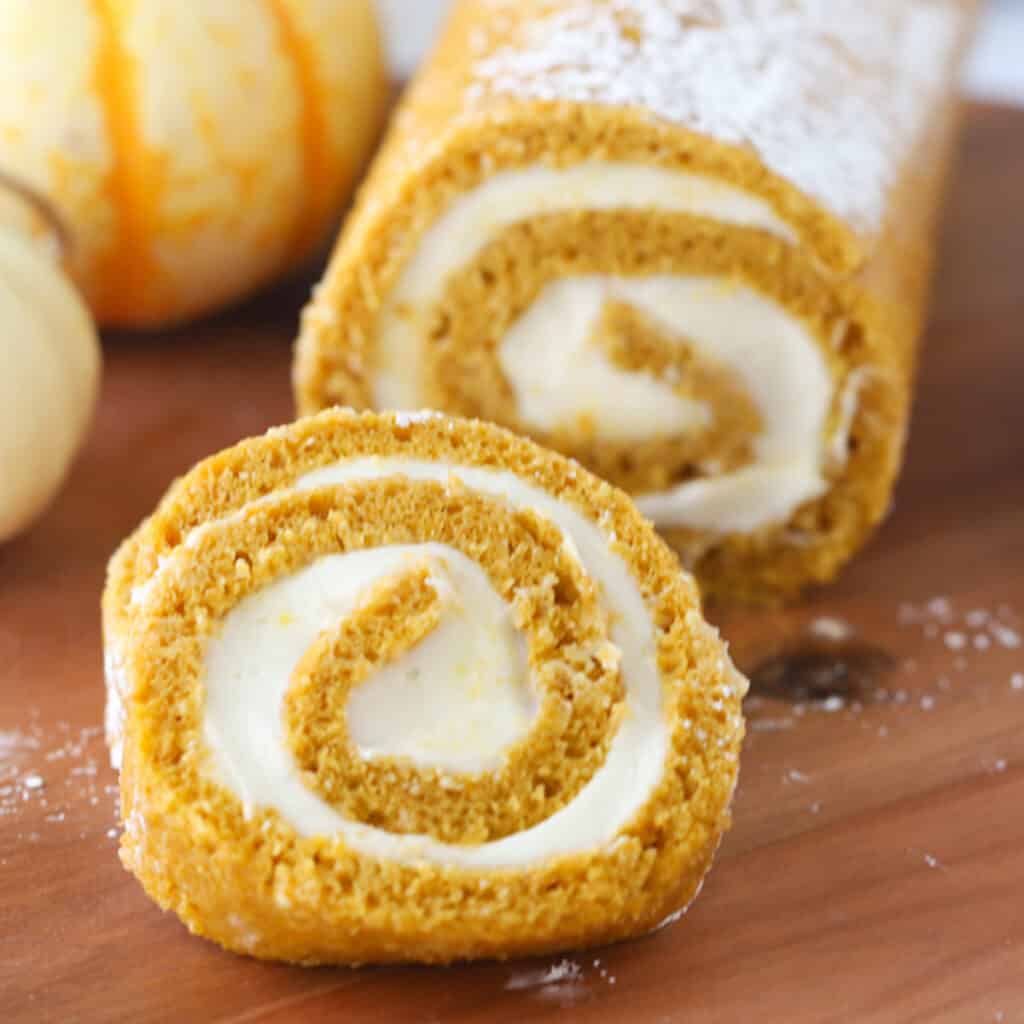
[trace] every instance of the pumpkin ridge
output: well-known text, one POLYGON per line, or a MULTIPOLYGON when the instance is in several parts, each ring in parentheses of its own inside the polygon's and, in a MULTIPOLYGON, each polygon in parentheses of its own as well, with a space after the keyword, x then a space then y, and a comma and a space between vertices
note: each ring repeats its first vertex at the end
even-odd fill
POLYGON ((140 307, 159 305, 159 296, 152 294, 161 274, 149 243, 155 232, 164 177, 164 161, 150 150, 142 140, 138 104, 138 63, 122 43, 121 30, 125 6, 118 0, 92 0, 100 41, 94 68, 95 87, 101 106, 112 152, 112 165, 106 183, 117 217, 117 230, 108 251, 103 258, 102 289, 97 305, 98 317, 109 322, 124 321, 137 314, 140 307))
POLYGON ((330 140, 330 123, 324 101, 325 93, 318 71, 315 47, 299 28, 288 8, 287 0, 267 0, 269 11, 277 23, 280 42, 285 56, 293 66, 300 97, 299 134, 301 142, 305 191, 301 207, 294 226, 291 250, 293 258, 304 257, 318 240, 328 213, 333 204, 337 178, 338 160, 330 140))

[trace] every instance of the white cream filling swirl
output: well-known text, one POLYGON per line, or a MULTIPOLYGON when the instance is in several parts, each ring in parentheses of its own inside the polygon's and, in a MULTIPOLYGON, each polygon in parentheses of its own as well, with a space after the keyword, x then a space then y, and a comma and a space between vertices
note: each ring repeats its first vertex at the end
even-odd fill
MULTIPOLYGON (((434 588, 458 590, 457 603, 478 607, 477 619, 498 633, 482 637, 475 652, 510 683, 508 692, 499 685, 484 693, 483 704, 497 709, 498 725, 489 724, 490 735, 466 753, 464 738, 446 749, 439 720, 448 713, 448 726, 456 735, 467 720, 458 680, 452 681, 432 722, 403 750, 400 730, 383 726, 378 710, 386 716, 409 682, 406 671, 414 662, 399 658, 390 677, 364 681, 366 705, 352 714, 352 696, 347 711, 354 738, 368 757, 387 751, 430 761, 424 750, 432 746, 434 763, 486 770, 489 762, 481 756, 489 738, 501 748, 529 727, 535 700, 514 641, 506 632, 505 610, 496 594, 485 595, 479 569, 452 550, 433 543, 328 556, 246 598, 227 617, 205 653, 203 733, 209 756, 208 773, 242 800, 247 809, 273 807, 302 835, 337 835, 359 852, 381 859, 409 863, 419 861, 481 869, 529 865, 559 856, 598 849, 614 840, 647 799, 660 778, 668 745, 668 726, 664 716, 655 627, 636 581, 601 529, 568 504, 506 471, 393 457, 370 457, 350 460, 312 472, 296 482, 295 489, 305 490, 394 476, 445 483, 455 477, 463 486, 548 518, 562 531, 567 550, 597 584, 611 619, 610 638, 619 653, 627 710, 602 765, 574 798, 547 819, 519 833, 475 846, 443 843, 426 836, 396 834, 346 818, 306 786, 284 741, 281 704, 296 665, 317 637, 353 609, 369 585, 426 558, 439 580, 434 588)), ((458 652, 448 652, 432 678, 451 669, 458 652)), ((154 589, 150 587, 137 598, 145 605, 154 589)), ((214 522, 198 528, 197 532, 218 528, 214 522)))
MULTIPOLYGON (((230 751, 285 749, 280 709, 296 663, 319 636, 353 612, 371 585, 413 568, 425 567, 443 610, 441 622, 419 642, 352 690, 345 709, 349 735, 363 759, 392 755, 455 772, 483 772, 498 766, 504 751, 527 732, 537 709, 536 693, 528 676, 526 643, 514 625, 512 609, 499 596, 482 570, 462 553, 443 544, 392 545, 325 557, 293 575, 277 581, 250 596, 231 614, 211 644, 207 662, 206 741, 221 753, 220 766, 246 804, 255 804, 251 780, 255 772, 288 773, 287 761, 264 755, 262 762, 231 759, 230 751), (235 707, 241 689, 245 689, 244 714, 235 707)), ((287 798, 302 801, 297 791, 287 798)))
MULTIPOLYGON (((640 509, 659 526, 700 528, 717 532, 745 532, 786 521, 799 505, 825 494, 829 444, 825 433, 835 385, 819 344, 799 319, 754 289, 699 276, 669 275, 629 278, 596 275, 558 280, 547 285, 529 309, 511 326, 499 347, 499 362, 516 398, 518 419, 529 429, 551 431, 586 416, 599 440, 642 441, 703 428, 711 412, 705 402, 677 395, 669 384, 647 373, 622 370, 590 340, 606 300, 626 301, 688 340, 699 351, 738 374, 753 397, 765 427, 755 441, 753 463, 734 472, 699 479, 639 497, 640 509)), ((705 176, 638 164, 590 161, 561 170, 538 166, 498 173, 453 203, 424 234, 384 304, 378 325, 374 401, 381 408, 413 409, 428 403, 424 388, 424 347, 429 319, 452 273, 467 265, 507 227, 533 217, 566 211, 634 209, 693 213, 727 224, 762 230, 792 245, 800 244, 792 228, 763 199, 705 176)))

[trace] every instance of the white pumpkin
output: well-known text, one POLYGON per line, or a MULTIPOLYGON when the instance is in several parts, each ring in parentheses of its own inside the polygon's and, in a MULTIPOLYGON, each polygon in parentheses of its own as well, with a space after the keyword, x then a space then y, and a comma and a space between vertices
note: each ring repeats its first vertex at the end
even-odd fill
POLYGON ((98 338, 91 318, 73 285, 41 244, 16 228, 0 226, 0 543, 27 527, 54 498, 85 435, 97 398, 101 361, 98 338))

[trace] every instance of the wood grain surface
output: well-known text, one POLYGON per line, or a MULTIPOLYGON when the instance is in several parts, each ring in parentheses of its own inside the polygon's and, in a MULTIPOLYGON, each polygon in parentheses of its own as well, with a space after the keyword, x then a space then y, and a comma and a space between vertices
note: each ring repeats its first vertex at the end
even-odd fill
POLYGON ((0 550, 0 1018, 6 1021, 529 1021, 561 1018, 592 1022, 1024 1022, 1024 648, 1024 312, 1024 111, 973 108, 948 210, 906 471, 888 524, 837 585, 784 612, 731 614, 720 620, 742 666, 757 678, 734 827, 704 892, 685 919, 648 939, 566 958, 437 969, 302 969, 262 964, 223 953, 154 908, 117 861, 114 783, 99 733, 103 690, 98 605, 106 558, 175 477, 203 455, 290 417, 289 343, 308 281, 174 336, 109 338, 102 407, 91 438, 59 502, 31 533, 0 550))

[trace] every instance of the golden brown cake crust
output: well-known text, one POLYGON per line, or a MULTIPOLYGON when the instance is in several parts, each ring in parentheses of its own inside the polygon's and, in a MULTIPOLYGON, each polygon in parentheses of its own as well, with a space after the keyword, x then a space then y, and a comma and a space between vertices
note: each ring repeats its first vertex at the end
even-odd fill
MULTIPOLYGON (((108 641, 120 643, 130 680, 121 789, 125 824, 121 858, 159 904, 177 913, 191 929, 241 953, 308 963, 503 957, 597 944, 645 932, 692 900, 728 822, 742 733, 740 702, 745 689, 714 630, 704 624, 694 584, 624 495, 571 462, 496 427, 441 417, 420 420, 333 410, 237 446, 202 463, 173 487, 157 511, 113 561, 107 595, 108 641), (566 655, 599 649, 607 622, 593 603, 592 585, 556 541, 548 521, 468 489, 391 477, 305 491, 288 491, 298 478, 320 467, 375 453, 505 470, 568 504, 599 528, 636 580, 654 630, 669 742, 661 781, 614 841, 584 853, 554 857, 525 871, 507 868, 480 870, 385 861, 358 853, 337 836, 300 836, 277 811, 254 807, 248 817, 238 797, 210 777, 201 732, 203 651, 225 614, 247 595, 327 554, 382 543, 440 537, 482 560, 493 559, 491 578, 500 589, 506 547, 544 582, 523 599, 539 644, 566 655), (548 626, 564 635, 545 637, 548 626)), ((372 624, 393 601, 428 616, 430 607, 412 574, 368 601, 361 636, 376 637, 372 624)), ((586 661, 595 693, 618 694, 615 661, 586 661)), ((302 664, 314 672, 331 653, 336 634, 302 664)), ((558 753, 538 746, 525 759, 536 765, 558 753)), ((579 735, 616 728, 597 717, 579 735)))

